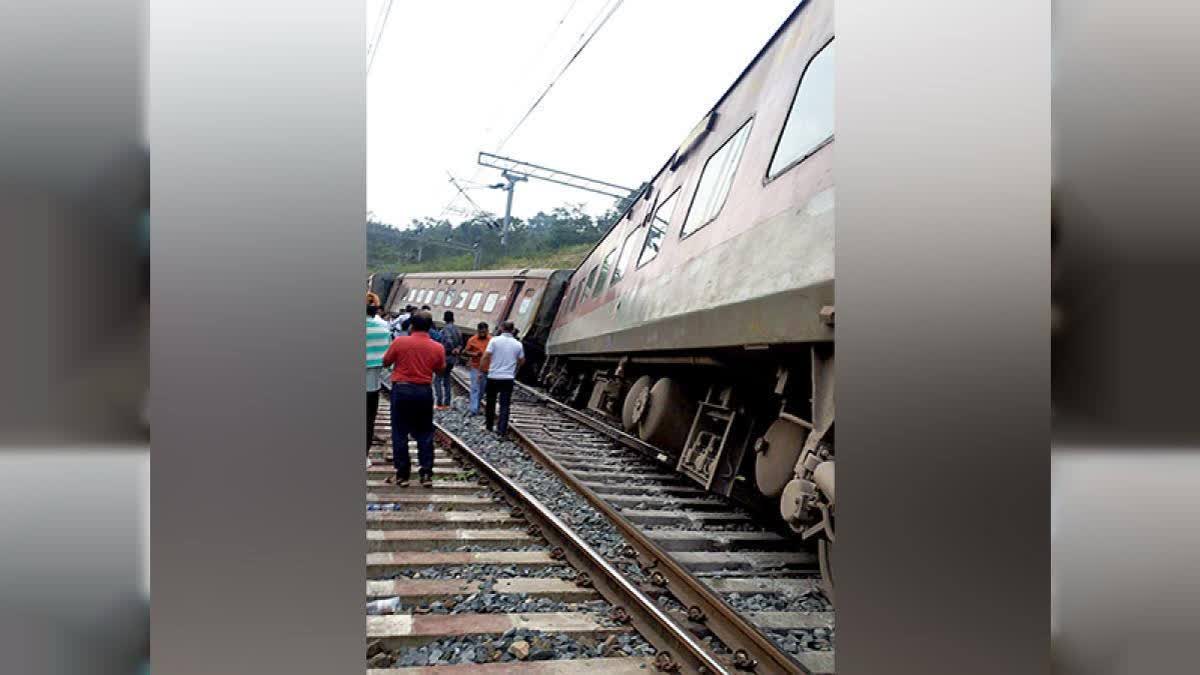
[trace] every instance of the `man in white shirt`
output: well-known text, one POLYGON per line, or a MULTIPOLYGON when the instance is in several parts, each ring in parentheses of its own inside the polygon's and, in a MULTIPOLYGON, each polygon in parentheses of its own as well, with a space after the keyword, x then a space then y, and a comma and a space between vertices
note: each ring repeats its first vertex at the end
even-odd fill
POLYGON ((403 312, 395 317, 389 322, 389 326, 392 339, 409 334, 407 323, 408 324, 415 309, 412 305, 406 305, 403 312))
POLYGON ((495 429, 502 436, 507 432, 511 396, 516 374, 525 361, 522 343, 513 337, 515 325, 510 321, 505 321, 500 326, 500 334, 489 341, 481 363, 481 370, 487 372, 485 424, 487 430, 492 431, 495 418, 496 402, 498 397, 500 404, 499 419, 495 429))

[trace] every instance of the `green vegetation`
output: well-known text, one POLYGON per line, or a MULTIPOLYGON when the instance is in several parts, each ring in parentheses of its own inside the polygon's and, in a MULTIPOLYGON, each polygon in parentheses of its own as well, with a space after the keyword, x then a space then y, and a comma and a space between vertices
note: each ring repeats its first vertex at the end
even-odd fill
POLYGON ((366 222, 368 272, 406 272, 471 270, 473 265, 475 245, 481 250, 481 269, 504 269, 530 267, 551 268, 575 268, 606 232, 631 199, 618 200, 613 209, 596 219, 583 211, 581 205, 569 205, 552 209, 550 213, 540 212, 528 220, 512 219, 506 247, 499 244, 499 219, 488 215, 481 215, 454 225, 447 221, 428 218, 413 221, 406 230, 372 220, 366 222))

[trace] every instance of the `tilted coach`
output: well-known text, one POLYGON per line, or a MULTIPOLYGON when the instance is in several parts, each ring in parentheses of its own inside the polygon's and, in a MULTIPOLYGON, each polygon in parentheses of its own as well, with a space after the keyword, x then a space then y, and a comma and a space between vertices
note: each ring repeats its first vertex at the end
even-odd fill
POLYGON ((757 504, 770 503, 794 530, 817 541, 829 577, 834 533, 834 242, 833 111, 835 50, 831 0, 802 2, 573 274, 548 340, 548 357, 540 379, 558 397, 619 417, 626 430, 674 455, 675 468, 709 490, 757 504))
POLYGON ((563 288, 573 270, 539 269, 406 273, 394 275, 384 306, 386 311, 400 313, 407 304, 416 307, 430 305, 435 320, 440 323, 445 310, 453 311, 456 323, 465 334, 473 333, 478 323, 486 322, 493 331, 503 321, 512 321, 526 348, 528 367, 525 372, 536 372, 541 367, 547 339, 563 288))

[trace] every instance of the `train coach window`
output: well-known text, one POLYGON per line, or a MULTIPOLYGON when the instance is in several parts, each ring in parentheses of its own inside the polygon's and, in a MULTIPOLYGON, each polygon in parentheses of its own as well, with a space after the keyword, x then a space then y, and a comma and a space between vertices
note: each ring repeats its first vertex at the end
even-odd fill
POLYGON ((472 311, 476 310, 479 306, 484 293, 478 291, 473 294, 468 309, 472 311))
POLYGON ((639 268, 654 259, 659 253, 666 230, 667 231, 680 190, 677 188, 674 192, 657 206, 649 222, 645 240, 637 264, 639 268))
POLYGON ((415 301, 416 297, 419 292, 419 289, 411 288, 407 300, 411 302, 415 301))
POLYGON ((596 297, 600 295, 604 288, 617 253, 615 248, 606 255, 601 264, 597 282, 594 290, 592 296, 596 297))
POLYGON ((811 58, 802 75, 767 174, 769 180, 801 162, 830 140, 834 133, 834 83, 835 55, 834 44, 830 42, 811 58))
POLYGON ((454 303, 456 297, 456 293, 452 288, 446 292, 446 295, 444 301, 444 307, 451 307, 454 303))
POLYGON ((631 258, 634 250, 634 240, 639 231, 635 230, 626 237, 622 246, 619 258, 610 282, 610 287, 616 284, 623 276, 631 258))
POLYGON ((435 296, 433 305, 441 305, 444 300, 445 290, 438 290, 435 296))
POLYGON ((680 237, 687 237, 716 218, 726 200, 749 136, 751 125, 749 119, 709 157, 704 166, 686 218, 680 233, 680 237))
POLYGON ((573 310, 578 304, 581 293, 583 287, 583 283, 577 283, 571 292, 571 296, 567 307, 569 311, 573 310))
POLYGON ((520 315, 526 314, 530 308, 536 295, 536 289, 527 289, 523 298, 519 306, 518 313, 520 315))
POLYGON ((598 265, 592 268, 588 275, 586 284, 581 295, 585 298, 590 295, 595 283, 599 267, 598 265))
POLYGON ((465 305, 467 301, 469 294, 467 291, 460 291, 459 295, 459 299, 456 308, 461 310, 465 305))
POLYGON ((488 294, 483 306, 483 313, 491 313, 495 309, 499 296, 498 292, 493 292, 488 294))

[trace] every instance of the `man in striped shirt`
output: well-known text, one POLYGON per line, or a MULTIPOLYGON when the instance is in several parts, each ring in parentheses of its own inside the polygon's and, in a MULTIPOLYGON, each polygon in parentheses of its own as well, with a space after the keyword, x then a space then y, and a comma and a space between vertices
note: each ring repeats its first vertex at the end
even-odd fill
POLYGON ((366 375, 367 409, 366 444, 368 457, 365 466, 370 467, 369 451, 374 435, 374 428, 378 409, 380 389, 383 385, 383 357, 391 342, 388 323, 378 317, 379 308, 375 305, 368 305, 366 321, 366 375))

